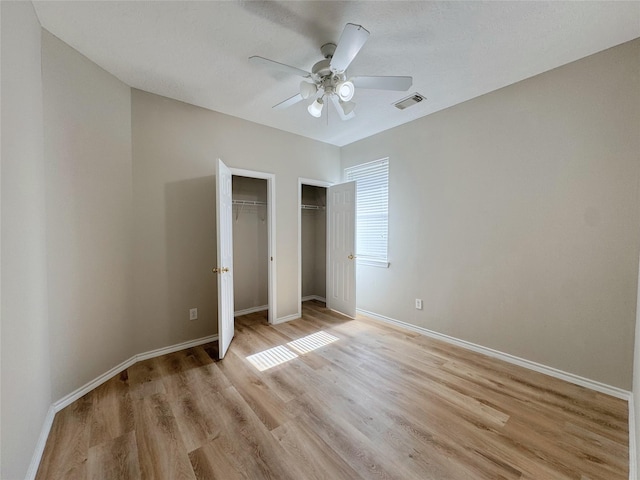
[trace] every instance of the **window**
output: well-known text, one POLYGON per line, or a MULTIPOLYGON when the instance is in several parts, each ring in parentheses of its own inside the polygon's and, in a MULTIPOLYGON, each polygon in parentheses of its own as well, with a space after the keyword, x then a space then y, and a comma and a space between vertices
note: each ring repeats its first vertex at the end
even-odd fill
POLYGON ((356 230, 357 236, 356 254, 358 258, 358 263, 368 265, 388 267, 387 255, 388 239, 388 200, 389 162, 388 158, 378 160, 351 167, 345 169, 345 177, 347 181, 357 181, 356 230))

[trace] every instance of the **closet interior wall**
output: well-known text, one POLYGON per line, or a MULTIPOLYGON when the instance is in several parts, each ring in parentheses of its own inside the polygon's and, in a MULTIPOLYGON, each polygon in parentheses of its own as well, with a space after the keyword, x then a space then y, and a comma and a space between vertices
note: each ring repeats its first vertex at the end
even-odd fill
POLYGON ((326 188, 308 185, 302 185, 301 238, 302 284, 302 300, 313 298, 325 301, 326 297, 326 188))
POLYGON ((268 261, 267 180, 233 175, 232 180, 233 223, 234 291, 234 312, 266 310, 268 306, 268 261))

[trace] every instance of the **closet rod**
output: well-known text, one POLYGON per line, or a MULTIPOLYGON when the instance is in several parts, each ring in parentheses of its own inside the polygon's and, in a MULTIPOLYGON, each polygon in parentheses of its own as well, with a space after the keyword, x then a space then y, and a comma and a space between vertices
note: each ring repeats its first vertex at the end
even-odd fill
POLYGON ((265 206, 268 204, 265 202, 258 201, 238 200, 232 200, 232 204, 234 205, 255 206, 265 206))
POLYGON ((301 207, 302 209, 309 210, 324 210, 325 208, 324 206, 314 205, 308 205, 302 204, 301 207))

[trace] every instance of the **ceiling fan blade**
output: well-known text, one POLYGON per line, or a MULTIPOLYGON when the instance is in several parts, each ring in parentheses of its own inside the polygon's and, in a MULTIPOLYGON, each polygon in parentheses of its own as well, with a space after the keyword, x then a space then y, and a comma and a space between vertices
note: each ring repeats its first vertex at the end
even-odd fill
POLYGON ((330 62, 330 67, 333 72, 344 72, 356 56, 369 37, 369 32, 360 25, 347 23, 342 33, 333 56, 330 62))
POLYGON ((412 86, 412 77, 408 76, 356 76, 351 79, 356 88, 385 90, 406 91, 412 86))
POLYGON ((303 98, 299 93, 295 95, 272 107, 272 108, 277 109, 284 109, 299 102, 303 100, 303 98))
POLYGON ((288 73, 301 76, 306 78, 311 77, 311 73, 295 67, 271 60, 258 56, 253 56, 248 59, 253 64, 279 70, 288 73))
POLYGON ((348 120, 355 117, 355 112, 351 111, 348 115, 344 113, 343 107, 342 106, 337 95, 330 95, 330 98, 335 108, 342 120, 348 120))

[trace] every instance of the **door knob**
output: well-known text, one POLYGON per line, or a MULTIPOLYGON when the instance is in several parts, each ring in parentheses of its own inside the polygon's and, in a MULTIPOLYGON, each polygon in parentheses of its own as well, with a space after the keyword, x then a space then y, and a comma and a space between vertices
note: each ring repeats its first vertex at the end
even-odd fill
POLYGON ((219 269, 217 267, 213 267, 215 268, 212 268, 212 272, 214 273, 218 273, 219 271, 219 269))
POLYGON ((224 267, 220 269, 221 273, 224 273, 229 271, 229 268, 228 267, 224 267))
POLYGON ((213 273, 224 273, 229 271, 229 268, 227 267, 216 267, 212 269, 213 273))
POLYGON ((348 257, 348 259, 352 260, 356 258, 358 258, 352 254, 351 253, 348 257))

